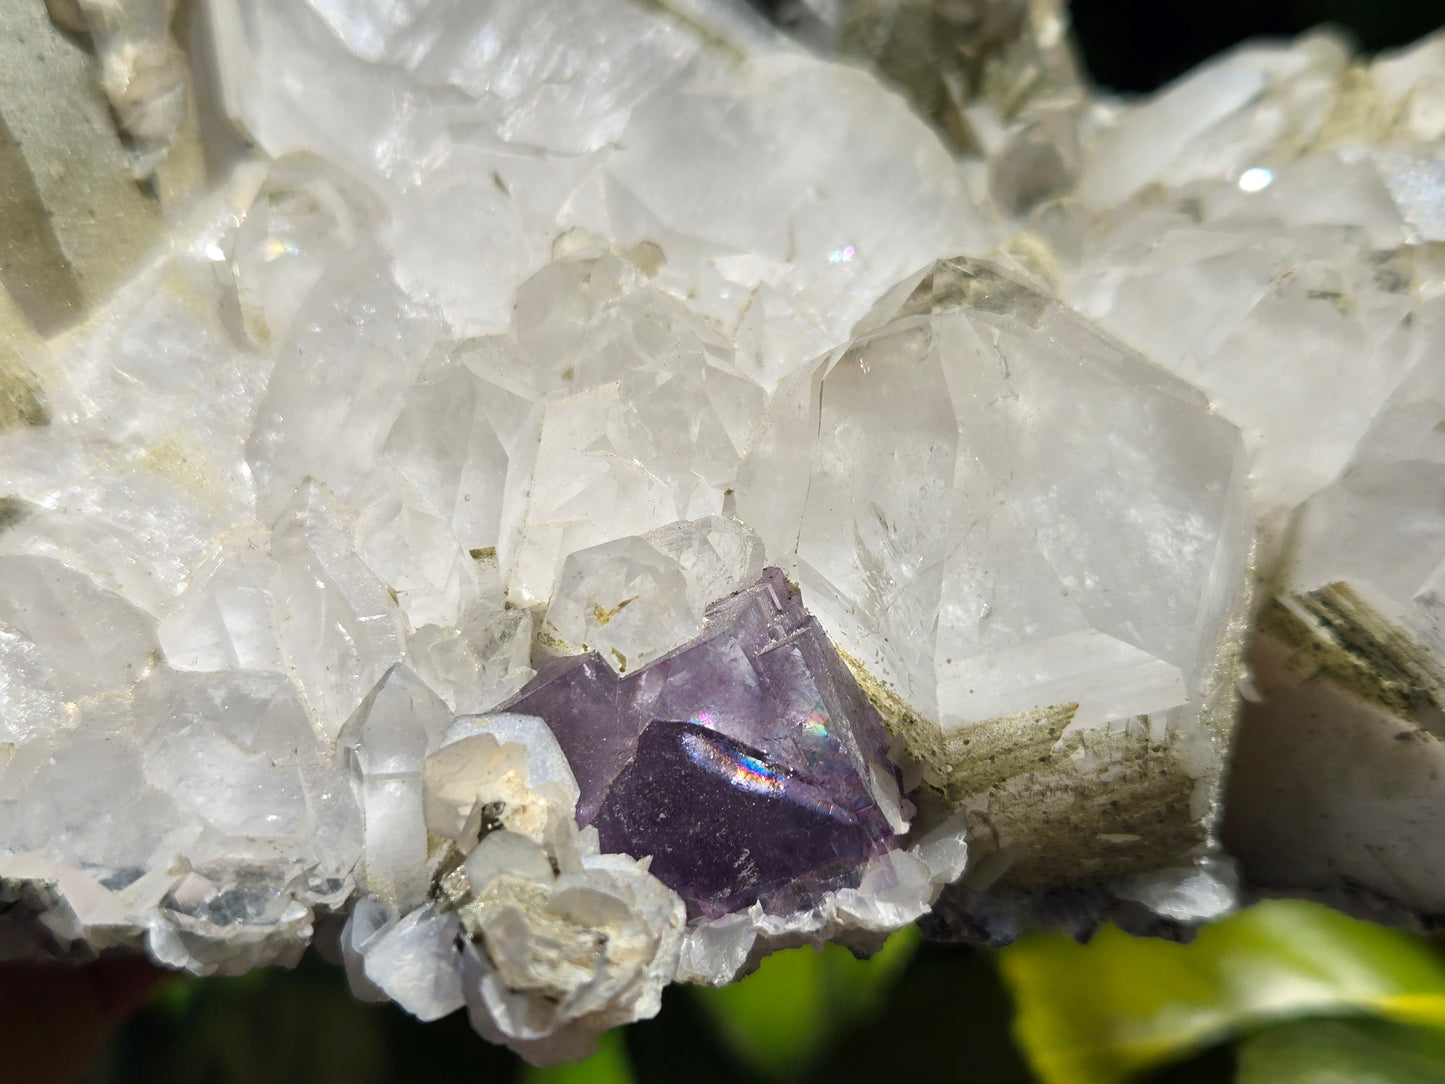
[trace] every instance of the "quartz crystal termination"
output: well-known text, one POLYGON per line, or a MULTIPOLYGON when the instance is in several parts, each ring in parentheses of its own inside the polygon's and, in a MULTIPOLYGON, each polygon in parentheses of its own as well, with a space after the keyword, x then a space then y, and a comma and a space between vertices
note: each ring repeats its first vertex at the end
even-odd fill
POLYGON ((885 848, 904 827, 897 771, 887 757, 888 739, 877 714, 803 603, 798 592, 775 567, 756 583, 708 608, 702 635, 649 665, 620 678, 596 652, 551 663, 503 710, 542 717, 557 737, 580 785, 579 824, 596 826, 603 850, 652 858, 651 872, 681 895, 693 913, 713 919, 760 902, 770 911, 813 907, 827 889, 857 884, 860 869, 875 850, 885 848))
POLYGON ((1308 893, 1371 917, 1403 922, 1445 914, 1445 855, 1439 839, 1445 748, 1440 720, 1445 674, 1439 603, 1445 535, 1441 482, 1442 352, 1445 348, 1445 167, 1445 33, 1370 59, 1351 57, 1349 43, 1326 29, 1283 43, 1248 43, 1211 60, 1157 93, 1115 110, 1081 137, 1084 170, 1071 197, 1036 208, 1011 246, 1078 311, 1207 394, 1215 409, 1244 432, 1258 538, 1258 598, 1249 658, 1254 694, 1242 708, 1221 833, 1249 891, 1308 893))
POLYGON ((1192 389, 1116 343, 1043 294, 979 260, 938 261, 896 287, 855 330, 855 339, 779 390, 762 438, 739 473, 738 513, 760 532, 774 561, 789 553, 821 624, 848 657, 945 806, 967 812, 974 850, 998 855, 990 875, 1004 888, 1057 889, 1072 866, 1078 883, 1106 884, 1129 894, 1128 878, 1167 868, 1190 869, 1214 851, 1219 788, 1234 709, 1252 543, 1240 435, 1192 389))

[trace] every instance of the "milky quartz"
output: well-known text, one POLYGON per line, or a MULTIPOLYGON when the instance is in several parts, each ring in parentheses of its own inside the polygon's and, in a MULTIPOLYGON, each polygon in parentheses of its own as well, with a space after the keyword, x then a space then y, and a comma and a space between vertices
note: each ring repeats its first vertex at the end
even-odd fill
POLYGON ((1438 360, 1445 345, 1445 310, 1437 299, 1416 313, 1434 345, 1420 356, 1361 441, 1348 468, 1301 507, 1282 585, 1261 616, 1254 663, 1262 700, 1249 706, 1230 796, 1229 840, 1251 875, 1266 884, 1323 892, 1365 890, 1417 913, 1438 914, 1445 905, 1445 868, 1435 827, 1442 812, 1440 777, 1445 768, 1445 411, 1445 371, 1438 360), (1311 828, 1303 838, 1284 827, 1293 824, 1311 828))
MULTIPOLYGON (((651 855, 605 853, 597 830, 578 828, 576 781, 543 721, 493 712, 558 655, 600 650, 607 681, 637 673, 702 634, 709 607, 760 580, 767 547, 735 513, 736 476, 780 384, 840 341, 890 284, 931 258, 988 248, 992 227, 934 132, 868 73, 803 52, 741 6, 705 3, 685 16, 631 1, 390 5, 213 0, 191 25, 200 71, 176 79, 174 47, 146 4, 93 39, 103 78, 132 60, 143 76, 111 97, 162 199, 132 234, 170 239, 129 260, 129 281, 81 293, 58 324, 29 292, 2 295, 0 560, 11 588, 0 606, 0 879, 6 955, 142 949, 164 964, 210 974, 295 959, 327 912, 356 912, 341 945, 355 986, 430 1018, 464 1006, 480 1031, 541 1061, 583 1052, 598 1030, 657 1011, 661 989, 676 978, 724 983, 776 946, 840 936, 865 949, 920 914, 967 858, 960 825, 948 821, 913 840, 880 730, 838 796, 867 828, 830 862, 820 890, 770 906, 720 885, 721 925, 687 925, 687 904, 647 869, 651 855), (194 191, 179 182, 200 119, 213 172, 194 191)), ((112 154, 105 179, 133 194, 128 165, 112 154)), ((101 8, 84 2, 69 33, 93 30, 101 8)), ((23 101, 43 114, 43 81, 23 101)))
POLYGON ((1424 42, 1411 57, 1378 59, 1366 72, 1353 67, 1341 41, 1318 32, 1286 46, 1247 45, 1200 68, 1149 100, 1108 120, 1085 148, 1076 206, 1065 201, 1035 211, 1031 225, 1053 241, 1062 266, 1055 269, 1063 298, 1150 358, 1205 391, 1220 412, 1242 427, 1250 451, 1252 488, 1272 557, 1289 511, 1337 476, 1429 337, 1413 318, 1419 289, 1440 276, 1427 242, 1440 241, 1439 131, 1425 135, 1431 87, 1428 64, 1441 42, 1424 42))

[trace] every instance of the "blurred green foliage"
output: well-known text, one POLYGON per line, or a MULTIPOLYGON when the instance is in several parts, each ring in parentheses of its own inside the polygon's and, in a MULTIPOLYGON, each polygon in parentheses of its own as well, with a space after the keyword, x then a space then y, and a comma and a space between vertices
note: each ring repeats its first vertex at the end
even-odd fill
MULTIPOLYGON (((1278 1021, 1360 1014, 1411 1027, 1374 1035, 1372 1042, 1389 1045, 1392 1036, 1412 1035, 1420 1050, 1401 1051, 1401 1066, 1430 1057, 1445 1030, 1445 966, 1425 939, 1348 918, 1319 905, 1298 901, 1267 901, 1202 929, 1190 945, 1135 938, 1106 927, 1087 947, 1051 934, 1026 938, 1002 954, 1001 964, 1018 1006, 1014 1032, 1043 1084, 1117 1084, 1239 1034, 1255 1032, 1278 1021)), ((1238 1081, 1291 1080, 1281 1067, 1309 1045, 1273 1039, 1266 1031, 1241 1045, 1238 1081), (1275 1075, 1260 1075, 1262 1063, 1275 1075)), ((1415 1081, 1416 1076, 1378 1076, 1380 1081, 1415 1081)), ((1366 1033, 1341 1032, 1356 1038, 1365 1050, 1366 1033)), ((1357 1079, 1301 1076, 1300 1080, 1357 1079)), ((1445 1071, 1429 1079, 1445 1082, 1445 1071)))
POLYGON ((1313 904, 1274 900, 1205 928, 1190 945, 1135 938, 1106 927, 1086 946, 1055 935, 1033 935, 1000 954, 921 942, 913 929, 901 932, 871 961, 860 961, 838 946, 778 953, 742 982, 721 989, 671 988, 659 1017, 603 1037, 594 1056, 582 1064, 535 1069, 473 1035, 463 1013, 423 1026, 390 1005, 365 1005, 349 997, 340 970, 310 957, 293 972, 272 969, 225 981, 179 979, 163 984, 142 1011, 118 1032, 87 1079, 95 1084, 205 1081, 209 1084, 368 1084, 386 1081, 520 1081, 526 1084, 635 1084, 686 1079, 691 1084, 841 1084, 896 1079, 965 1079, 1000 1084, 1228 1084, 1416 1084, 1445 1081, 1445 963, 1427 939, 1353 920, 1313 904))
POLYGON ((1445 1038, 1438 1030, 1369 1019, 1341 1020, 1300 1020, 1274 1027, 1245 1039, 1239 1046, 1238 1084, 1438 1084, 1445 1079, 1445 1038))
POLYGON ((769 957, 755 975, 724 989, 671 987, 658 1017, 604 1037, 595 1055, 582 1064, 536 1069, 472 1034, 463 1012, 424 1026, 390 1004, 366 1004, 352 1000, 340 970, 309 954, 295 970, 265 969, 237 979, 171 979, 113 1037, 104 1055, 86 1079, 92 1084, 205 1082, 209 1084, 370 1084, 383 1081, 523 1081, 527 1084, 617 1084, 685 1080, 692 1084, 731 1084, 824 1081, 834 1084, 946 1073, 966 1063, 975 1079, 1006 1084, 1027 1084, 1033 1080, 1009 1034, 1009 1003, 990 953, 923 943, 911 928, 896 936, 870 961, 859 961, 839 946, 792 950, 769 957))
POLYGON ((830 944, 821 949, 778 953, 764 960, 757 972, 744 981, 725 987, 698 990, 698 999, 726 1042, 758 1074, 786 1081, 799 1078, 818 1061, 825 1050, 845 1030, 876 1015, 918 944, 918 931, 911 926, 893 935, 882 950, 867 962, 858 959, 842 947, 830 944))

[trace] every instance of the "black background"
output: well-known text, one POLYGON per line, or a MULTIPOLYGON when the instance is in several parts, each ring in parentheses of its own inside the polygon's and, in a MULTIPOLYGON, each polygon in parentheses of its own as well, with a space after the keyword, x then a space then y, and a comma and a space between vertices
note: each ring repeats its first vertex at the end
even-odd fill
POLYGON ((1369 53, 1408 44, 1445 24, 1445 0, 1197 0, 1188 3, 1153 0, 1076 0, 1071 6, 1073 25, 1087 66, 1097 83, 1123 91, 1151 91, 1217 52, 1246 39, 1259 36, 1290 37, 1327 22, 1349 33, 1359 49, 1369 53))

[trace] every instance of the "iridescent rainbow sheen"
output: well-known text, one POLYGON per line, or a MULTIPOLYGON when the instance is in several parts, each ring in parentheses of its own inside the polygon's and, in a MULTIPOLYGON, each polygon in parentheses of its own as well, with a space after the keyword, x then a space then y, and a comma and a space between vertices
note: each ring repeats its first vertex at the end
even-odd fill
POLYGON ((825 707, 821 701, 816 701, 814 706, 807 716, 802 720, 802 726, 817 737, 824 737, 829 736, 828 722, 829 716, 825 707))
POLYGON ((759 759, 739 751, 729 750, 694 733, 682 734, 682 744, 689 757, 697 764, 726 779, 739 788, 761 794, 776 794, 783 789, 785 776, 759 759))

